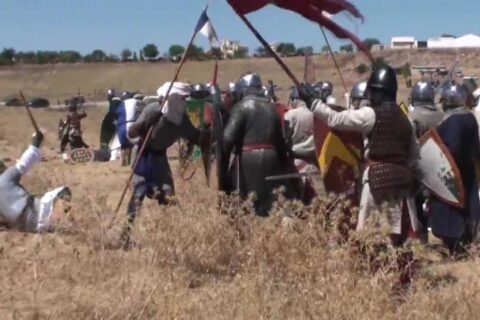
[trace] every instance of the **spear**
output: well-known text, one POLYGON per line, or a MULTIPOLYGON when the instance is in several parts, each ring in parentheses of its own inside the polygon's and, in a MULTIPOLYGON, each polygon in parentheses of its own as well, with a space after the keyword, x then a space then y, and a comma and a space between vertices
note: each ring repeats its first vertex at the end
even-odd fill
POLYGON ((29 107, 24 95, 22 91, 20 91, 20 96, 25 107, 29 118, 36 133, 39 132, 40 132, 40 130, 36 121, 29 107))

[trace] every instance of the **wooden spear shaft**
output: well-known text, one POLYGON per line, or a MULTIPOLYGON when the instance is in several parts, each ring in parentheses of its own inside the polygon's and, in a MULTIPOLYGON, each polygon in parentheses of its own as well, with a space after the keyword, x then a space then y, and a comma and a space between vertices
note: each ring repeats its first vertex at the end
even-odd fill
POLYGON ((28 105, 24 95, 22 91, 20 91, 20 96, 25 107, 33 127, 34 127, 35 132, 40 132, 40 130, 36 121, 28 105))
POLYGON ((323 26, 321 25, 320 24, 320 28, 324 38, 330 54, 334 63, 336 69, 342 83, 344 90, 345 93, 349 92, 348 91, 346 83, 343 77, 337 61, 334 54, 331 46, 328 39, 323 26))

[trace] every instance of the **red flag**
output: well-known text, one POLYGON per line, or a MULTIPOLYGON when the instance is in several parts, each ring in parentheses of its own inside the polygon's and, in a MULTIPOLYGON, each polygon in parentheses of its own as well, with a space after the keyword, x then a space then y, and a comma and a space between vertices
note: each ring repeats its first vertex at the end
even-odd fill
POLYGON ((360 12, 353 4, 346 0, 228 0, 229 4, 238 12, 244 15, 258 10, 269 4, 272 4, 284 9, 295 12, 314 22, 318 23, 322 26, 331 31, 336 37, 343 39, 349 39, 361 50, 371 57, 369 49, 359 38, 324 15, 323 12, 333 15, 343 11, 347 11, 355 17, 364 20, 360 12))

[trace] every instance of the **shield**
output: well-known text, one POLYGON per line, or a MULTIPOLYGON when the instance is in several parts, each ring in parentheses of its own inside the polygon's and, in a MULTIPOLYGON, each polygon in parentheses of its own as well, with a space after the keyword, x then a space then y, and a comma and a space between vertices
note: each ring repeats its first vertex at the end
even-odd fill
MULTIPOLYGON (((186 112, 188 116, 194 127, 199 128, 203 127, 204 123, 204 117, 206 100, 202 99, 191 99, 186 102, 186 112)), ((191 154, 192 160, 195 160, 201 157, 201 148, 195 147, 191 154)))
POLYGON ((325 189, 328 192, 339 194, 349 191, 359 178, 360 172, 359 168, 362 160, 363 148, 363 139, 361 133, 349 131, 336 131, 329 129, 319 118, 314 118, 314 135, 318 165, 323 176, 325 189))
POLYGON ((420 154, 421 158, 419 162, 419 168, 422 174, 421 180, 422 184, 426 187, 439 199, 457 208, 463 208, 465 204, 465 192, 460 172, 455 161, 446 147, 435 129, 431 129, 420 138, 420 154))
POLYGON ((399 107, 402 111, 404 114, 408 116, 409 112, 407 105, 402 101, 399 105, 399 107))
POLYGON ((100 138, 100 146, 103 147, 107 147, 114 137, 116 133, 116 127, 114 122, 115 120, 115 116, 113 113, 109 112, 105 115, 101 125, 100 138))
POLYGON ((89 149, 80 148, 78 149, 74 149, 69 152, 69 160, 73 163, 86 163, 90 162, 94 160, 94 153, 93 151, 89 149))
POLYGON ((229 159, 224 159, 223 150, 223 135, 225 126, 219 103, 213 106, 214 114, 214 119, 212 125, 212 138, 214 142, 215 146, 215 163, 217 172, 217 176, 218 190, 225 192, 231 192, 231 185, 228 178, 229 159))
POLYGON ((59 120, 58 131, 58 137, 59 141, 61 141, 68 135, 69 127, 67 120, 66 122, 63 118, 59 120))

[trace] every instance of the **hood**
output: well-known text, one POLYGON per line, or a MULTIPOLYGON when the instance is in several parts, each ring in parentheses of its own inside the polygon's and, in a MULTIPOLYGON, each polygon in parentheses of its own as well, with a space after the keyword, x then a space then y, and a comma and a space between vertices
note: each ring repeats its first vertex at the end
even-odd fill
MULTIPOLYGON (((181 96, 189 96, 191 92, 191 88, 190 84, 181 82, 174 82, 172 88, 170 92, 170 94, 177 94, 181 96)), ((171 82, 165 82, 157 91, 157 95, 160 97, 165 97, 166 95, 171 82)))
POLYGON ((184 98, 180 95, 176 93, 171 93, 168 98, 162 109, 162 112, 168 120, 176 125, 180 125, 182 121, 185 111, 185 106, 186 104, 184 98))
POLYGON ((58 195, 68 187, 62 186, 48 192, 43 195, 40 199, 40 204, 39 208, 38 219, 37 230, 40 231, 48 229, 50 223, 49 219, 51 214, 52 214, 54 202, 58 195))

